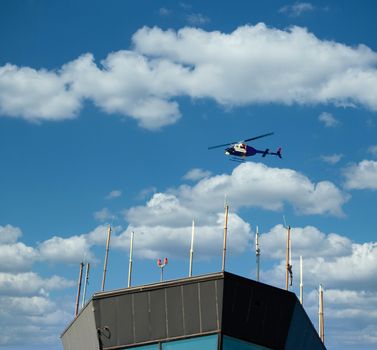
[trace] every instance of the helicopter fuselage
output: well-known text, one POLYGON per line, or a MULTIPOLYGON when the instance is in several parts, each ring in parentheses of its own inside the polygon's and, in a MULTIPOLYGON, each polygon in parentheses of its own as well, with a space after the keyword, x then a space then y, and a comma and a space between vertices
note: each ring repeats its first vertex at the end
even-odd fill
POLYGON ((264 153, 264 151, 261 151, 243 143, 239 143, 234 145, 233 146, 226 149, 225 150, 225 154, 240 157, 244 157, 253 156, 258 153, 264 153))

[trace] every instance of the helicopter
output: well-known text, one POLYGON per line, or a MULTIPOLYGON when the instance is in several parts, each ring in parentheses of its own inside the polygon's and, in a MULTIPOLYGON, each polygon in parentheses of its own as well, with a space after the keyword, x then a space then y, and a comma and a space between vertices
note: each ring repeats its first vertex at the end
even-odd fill
POLYGON ((274 134, 273 132, 261 135, 240 141, 232 142, 224 144, 213 146, 208 147, 209 150, 226 146, 231 146, 225 149, 225 154, 233 157, 229 158, 233 161, 243 162, 246 157, 253 156, 257 154, 261 154, 263 158, 268 155, 273 155, 282 158, 282 152, 281 154, 282 149, 279 147, 276 152, 272 152, 267 148, 264 150, 259 150, 246 144, 247 142, 261 138, 269 136, 274 134))

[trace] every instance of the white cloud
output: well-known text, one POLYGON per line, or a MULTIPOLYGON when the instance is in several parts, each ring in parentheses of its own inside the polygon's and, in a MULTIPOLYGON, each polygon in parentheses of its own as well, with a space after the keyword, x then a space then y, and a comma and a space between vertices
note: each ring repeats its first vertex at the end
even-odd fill
POLYGON ((106 197, 106 199, 112 199, 120 197, 122 195, 122 191, 118 190, 114 190, 110 192, 106 197))
POLYGON ((58 276, 53 276, 49 278, 44 279, 34 272, 16 273, 0 273, 0 295, 15 296, 42 295, 42 296, 46 295, 46 292, 53 290, 57 290, 65 288, 72 287, 75 283, 58 276))
POLYGON ((95 219, 101 222, 103 222, 115 218, 115 216, 108 208, 104 208, 98 211, 93 214, 95 219))
POLYGON ((25 346, 25 338, 29 347, 37 344, 38 347, 55 345, 61 331, 65 324, 69 322, 72 317, 69 313, 47 297, 39 296, 22 297, 6 296, 0 296, 0 308, 1 312, 0 323, 0 346, 5 346, 20 345, 25 346))
POLYGON ((325 126, 326 127, 336 127, 340 125, 340 123, 332 114, 327 112, 324 112, 320 114, 318 118, 320 122, 322 122, 325 126))
POLYGON ((160 16, 166 17, 171 15, 172 11, 166 8, 162 7, 161 7, 158 12, 160 16))
POLYGON ((370 146, 368 149, 368 152, 375 156, 377 156, 377 145, 372 145, 374 146, 370 146))
POLYGON ((194 168, 187 172, 182 178, 186 180, 197 181, 210 176, 212 172, 197 168, 194 168))
MULTIPOLYGON (((10 64, 0 67, 0 111, 4 116, 21 117, 32 121, 59 120, 76 117, 84 101, 89 100, 105 112, 135 119, 141 127, 153 130, 175 123, 181 116, 178 104, 174 99, 181 96, 188 96, 192 98, 210 98, 227 107, 259 103, 304 104, 332 104, 344 106, 360 105, 377 111, 377 98, 375 93, 377 86, 377 54, 364 45, 353 47, 331 41, 320 40, 303 28, 295 27, 285 30, 270 28, 262 23, 253 26, 249 25, 240 27, 231 33, 211 32, 193 28, 184 28, 176 32, 171 30, 164 31, 157 27, 140 29, 133 36, 133 50, 112 52, 98 65, 91 54, 85 54, 54 71, 38 70, 27 67, 18 67, 10 64)), ((306 9, 309 3, 296 3, 297 8, 306 9)), ((195 20, 203 21, 206 17, 200 17, 195 20)))
POLYGON ((84 234, 79 236, 72 236, 68 238, 64 238, 55 236, 41 243, 38 248, 41 259, 44 260, 56 263, 56 262, 75 263, 81 262, 85 258, 91 261, 95 260, 95 259, 90 250, 90 246, 84 234))
POLYGON ((22 231, 17 227, 12 227, 14 226, 7 224, 9 225, 4 226, 0 226, 0 244, 9 244, 16 243, 18 239, 22 236, 22 231))
MULTIPOLYGON (((142 224, 135 226, 131 224, 123 233, 113 239, 114 248, 115 247, 127 250, 129 246, 129 239, 131 231, 135 231, 134 250, 135 254, 144 258, 155 258, 163 256, 167 256, 177 258, 187 258, 188 253, 191 240, 191 221, 184 220, 184 225, 175 225, 171 222, 166 222, 160 225, 142 224)), ((202 259, 221 255, 223 234, 224 218, 224 213, 217 213, 211 217, 211 219, 206 225, 196 220, 195 231, 194 250, 197 258, 202 259)), ((228 249, 235 255, 242 253, 249 247, 249 243, 251 236, 250 225, 234 213, 229 214, 228 229, 228 249)))
POLYGON ((206 24, 210 22, 210 19, 206 16, 200 13, 192 13, 188 15, 187 16, 187 21, 188 21, 190 25, 196 26, 200 26, 206 24))
MULTIPOLYGON (((251 236, 250 226, 236 213, 238 209, 252 206, 272 210, 283 210, 285 203, 290 203, 298 212, 306 214, 321 214, 342 215, 342 206, 348 197, 330 182, 321 182, 314 185, 306 176, 289 169, 271 168, 259 163, 243 163, 236 167, 231 174, 223 174, 204 178, 193 186, 183 185, 177 188, 173 188, 165 193, 156 193, 143 205, 130 208, 125 214, 130 226, 119 237, 115 237, 113 241, 116 246, 128 248, 130 231, 135 231, 142 237, 138 253, 146 257, 154 257, 160 253, 169 251, 171 255, 179 255, 184 252, 189 241, 191 230, 191 220, 195 219, 199 237, 202 241, 197 244, 203 247, 201 252, 202 256, 210 256, 220 248, 223 220, 222 206, 225 194, 230 194, 227 198, 231 211, 229 230, 234 233, 233 243, 240 247, 247 247, 251 236)), ((325 241, 320 233, 306 228, 313 235, 318 237, 319 244, 325 249, 327 244, 331 244, 331 255, 337 248, 340 253, 347 249, 351 249, 349 242, 333 233, 325 241)), ((242 252, 234 247, 235 252, 242 252)), ((311 248, 311 242, 306 249, 311 248)))
MULTIPOLYGON (((335 233, 324 234, 315 227, 308 226, 303 228, 293 228, 291 232, 292 236, 292 258, 294 285, 298 286, 299 280, 299 256, 302 255, 304 260, 304 282, 305 286, 313 287, 321 283, 328 289, 373 290, 377 290, 377 284, 374 277, 377 272, 377 242, 355 243, 346 237, 335 233)), ((265 234, 261 235, 261 252, 266 258, 279 260, 278 264, 263 273, 265 280, 279 286, 284 286, 286 231, 281 225, 277 225, 265 234)))
POLYGON ((144 55, 163 57, 193 68, 182 76, 180 89, 192 97, 211 97, 220 103, 226 105, 237 105, 273 102, 288 104, 327 103, 331 102, 341 104, 359 103, 377 110, 377 99, 371 88, 377 84, 377 74, 374 68, 377 58, 377 54, 363 45, 353 48, 333 42, 320 40, 303 28, 295 27, 285 31, 271 28, 262 23, 252 26, 243 26, 228 34, 217 32, 206 32, 200 29, 184 28, 177 32, 145 27, 136 32, 133 38, 136 51, 144 55))
MULTIPOLYGON (((307 226, 303 228, 297 227, 291 228, 292 251, 292 255, 296 260, 301 254, 306 258, 314 258, 319 256, 324 257, 332 257, 332 258, 346 255, 352 253, 352 244, 351 240, 343 236, 334 233, 326 234, 322 232, 315 227, 311 226, 307 226)), ((286 234, 287 230, 281 225, 276 225, 267 233, 261 235, 260 240, 261 247, 264 256, 276 259, 284 259, 285 257, 286 234)))
POLYGON ((377 190, 377 161, 367 160, 363 160, 357 164, 353 164, 344 169, 343 170, 343 174, 345 178, 345 187, 349 189, 368 189, 377 190))
POLYGON ((314 10, 314 6, 310 3, 306 2, 296 2, 292 5, 286 5, 282 7, 279 11, 279 12, 284 13, 286 13, 291 16, 296 17, 300 16, 301 15, 306 12, 310 12, 314 10))
POLYGON ((0 67, 0 109, 1 113, 12 117, 16 117, 20 116, 31 121, 54 120, 60 120, 74 118, 81 106, 80 97, 70 89, 67 81, 63 78, 59 72, 52 72, 44 70, 37 70, 27 67, 18 67, 7 63, 5 66, 0 67))
POLYGON ((235 208, 252 206, 277 211, 282 210, 286 202, 290 204, 301 214, 321 214, 342 215, 342 206, 347 200, 347 196, 340 191, 335 185, 327 181, 323 181, 316 184, 311 182, 307 177, 300 173, 290 169, 278 168, 271 168, 261 163, 246 162, 236 167, 230 175, 225 174, 213 176, 202 180, 193 187, 182 185, 176 192, 182 200, 195 206, 200 210, 213 207, 213 203, 223 203, 224 195, 228 195, 229 203, 235 208))
POLYGON ((15 272, 18 271, 22 271, 30 269, 32 265, 38 258, 38 252, 34 248, 27 246, 24 243, 19 242, 12 244, 4 244, 0 245, 0 271, 11 271, 15 272))
POLYGON ((331 164, 336 164, 343 158, 343 154, 333 154, 329 155, 322 155, 321 158, 324 162, 331 164))

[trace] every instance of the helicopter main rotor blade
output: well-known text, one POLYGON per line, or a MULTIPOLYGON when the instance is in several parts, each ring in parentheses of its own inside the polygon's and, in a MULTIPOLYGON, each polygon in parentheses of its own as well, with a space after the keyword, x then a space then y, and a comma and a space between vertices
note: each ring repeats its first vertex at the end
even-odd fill
POLYGON ((268 136, 275 134, 272 132, 270 133, 269 133, 258 136, 241 141, 243 142, 247 142, 253 140, 254 140, 268 136))
POLYGON ((275 134, 272 131, 271 133, 265 134, 251 138, 244 140, 232 142, 224 144, 213 146, 208 147, 209 150, 212 149, 218 148, 230 145, 233 145, 239 143, 246 142, 257 139, 268 136, 275 134))
POLYGON ((219 145, 213 146, 208 147, 208 151, 209 150, 222 147, 235 144, 238 142, 232 142, 230 143, 223 144, 219 145))

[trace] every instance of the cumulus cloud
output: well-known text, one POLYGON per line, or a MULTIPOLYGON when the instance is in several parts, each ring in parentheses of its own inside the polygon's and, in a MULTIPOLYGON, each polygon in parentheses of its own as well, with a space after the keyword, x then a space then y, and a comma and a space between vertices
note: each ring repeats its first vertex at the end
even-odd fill
POLYGON ((106 197, 106 199, 112 199, 120 197, 122 195, 122 191, 118 190, 114 190, 110 192, 106 197))
POLYGON ((345 187, 349 189, 366 189, 377 190, 377 161, 367 160, 363 160, 357 164, 353 164, 343 169, 343 175, 345 178, 345 187))
POLYGON ((107 208, 102 208, 101 210, 97 211, 93 214, 95 219, 101 222, 103 222, 115 218, 115 215, 107 208))
POLYGON ((288 14, 289 15, 295 17, 297 17, 301 15, 306 12, 310 12, 314 10, 315 8, 311 3, 305 2, 296 2, 292 5, 286 5, 281 8, 280 8, 279 12, 288 14))
POLYGON ((38 252, 32 247, 26 246, 23 242, 19 242, 12 244, 0 244, 0 270, 10 272, 24 271, 30 269, 33 264, 39 257, 38 252))
POLYGON ((209 17, 206 16, 200 13, 192 13, 188 15, 186 17, 189 24, 195 26, 200 26, 209 23, 210 21, 209 17))
POLYGON ((19 238, 21 237, 22 233, 22 231, 17 227, 12 227, 14 226, 7 224, 9 225, 4 226, 0 226, 0 244, 9 244, 16 243, 19 238))
POLYGON ((343 158, 343 154, 333 154, 329 155, 322 155, 321 158, 324 162, 331 164, 336 164, 343 158))
MULTIPOLYGON (((352 243, 350 239, 335 233, 326 234, 322 232, 317 228, 312 226, 307 226, 302 228, 298 227, 291 228, 292 252, 293 252, 292 256, 297 259, 301 255, 305 256, 305 258, 313 258, 318 256, 325 257, 332 257, 343 256, 352 253, 352 243)), ((276 225, 267 233, 261 235, 260 240, 265 256, 276 259, 284 259, 285 255, 286 229, 281 225, 276 225)))
POLYGON ((375 156, 377 156, 377 145, 372 145, 374 146, 370 146, 368 149, 368 152, 375 156))
POLYGON ((68 238, 64 238, 55 236, 43 242, 39 246, 39 251, 41 259, 52 262, 62 262, 69 263, 80 262, 85 258, 88 260, 94 260, 94 256, 92 254, 90 250, 90 246, 84 236, 80 235, 81 236, 72 236, 68 238))
MULTIPOLYGON (((191 221, 184 220, 185 225, 180 224, 178 227, 165 217, 165 220, 159 225, 144 224, 134 225, 131 224, 128 228, 113 240, 114 247, 128 250, 130 238, 130 232, 135 231, 135 248, 134 253, 139 256, 145 258, 155 258, 163 256, 178 258, 186 257, 191 241, 191 221)), ((212 215, 207 225, 196 220, 195 229, 195 239, 194 248, 197 258, 207 259, 208 258, 221 255, 224 219, 224 213, 219 213, 212 215)), ((251 235, 250 225, 234 213, 229 214, 228 228, 228 234, 229 238, 228 247, 232 254, 237 255, 243 252, 249 247, 251 235)))
POLYGON ((320 122, 321 122, 328 128, 332 127, 336 127, 340 125, 340 123, 332 114, 327 112, 324 112, 320 114, 318 118, 320 122))
MULTIPOLYGON (((166 192, 157 192, 143 205, 132 207, 124 213, 130 227, 113 240, 116 246, 127 249, 129 244, 129 236, 131 231, 135 231, 142 237, 138 253, 145 257, 155 257, 169 251, 170 255, 178 256, 185 251, 190 241, 191 227, 191 220, 195 219, 200 249, 202 256, 211 256, 219 249, 222 235, 224 195, 229 194, 227 200, 231 207, 229 230, 233 235, 234 253, 241 253, 250 243, 251 231, 248 223, 243 220, 237 213, 239 209, 247 207, 257 207, 269 210, 278 211, 283 209, 286 203, 292 205, 300 214, 319 214, 342 215, 342 205, 347 201, 347 195, 343 194, 336 186, 329 182, 312 183, 307 177, 290 169, 270 168, 263 164, 257 163, 243 163, 236 167, 231 174, 224 174, 205 177, 192 186, 186 185, 170 189, 166 192)), ((348 242, 334 234, 321 243, 324 248, 328 243, 342 251, 342 249, 350 249, 348 242)), ((321 237, 320 233, 316 233, 319 241, 321 237)))
POLYGON ((53 290, 57 290, 72 287, 75 283, 71 281, 56 275, 48 278, 43 278, 34 272, 14 273, 4 273, 0 272, 0 295, 15 296, 26 296, 38 294, 39 295, 45 296, 47 292, 53 290))
MULTIPOLYGON (((84 101, 89 100, 106 113, 134 118, 141 127, 153 130, 175 123, 181 115, 176 99, 181 96, 196 98, 210 98, 227 107, 264 103, 299 104, 332 104, 344 106, 361 105, 375 111, 377 107, 376 89, 377 85, 377 54, 364 45, 352 47, 332 41, 321 40, 303 28, 297 27, 281 30, 261 24, 241 26, 231 33, 209 32, 195 28, 184 28, 177 31, 143 27, 132 36, 132 50, 124 50, 110 53, 100 64, 96 63, 92 54, 87 53, 53 71, 41 70, 9 64, 0 67, 0 111, 4 116, 21 117, 32 121, 59 120, 77 117, 84 101)), ((296 3, 301 12, 308 7, 307 3, 296 3)), ((196 21, 206 21, 206 17, 196 17, 196 21)))
POLYGON ((197 181, 210 176, 212 172, 197 168, 194 168, 187 172, 182 178, 186 180, 197 181))

